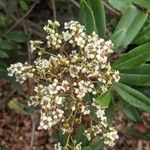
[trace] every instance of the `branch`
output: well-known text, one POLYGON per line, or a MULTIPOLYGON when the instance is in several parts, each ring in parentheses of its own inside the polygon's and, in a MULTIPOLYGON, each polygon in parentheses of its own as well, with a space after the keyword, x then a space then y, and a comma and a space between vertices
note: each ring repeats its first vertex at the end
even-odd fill
POLYGON ((55 0, 52 0, 52 4, 53 12, 53 17, 54 21, 57 20, 56 9, 55 0))
POLYGON ((75 6, 79 8, 80 6, 80 4, 74 0, 70 0, 75 6))
POLYGON ((9 32, 12 30, 19 24, 24 20, 24 18, 28 16, 36 5, 37 3, 36 1, 26 13, 23 17, 22 15, 22 19, 21 17, 9 30, 4 34, 10 33, 9 32))
POLYGON ((113 13, 118 16, 122 15, 117 11, 111 7, 105 2, 104 1, 104 6, 113 13))
POLYGON ((31 138, 30 146, 30 150, 32 150, 34 144, 35 130, 35 122, 33 118, 33 116, 31 116, 32 121, 32 125, 31 138))

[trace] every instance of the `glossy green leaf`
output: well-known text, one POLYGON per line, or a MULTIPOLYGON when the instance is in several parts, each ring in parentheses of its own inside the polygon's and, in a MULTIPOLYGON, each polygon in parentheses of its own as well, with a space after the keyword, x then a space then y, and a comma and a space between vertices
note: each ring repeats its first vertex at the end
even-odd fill
POLYGON ((87 2, 85 1, 87 0, 81 0, 80 5, 81 14, 80 12, 81 16, 81 20, 84 20, 81 22, 83 22, 86 28, 87 33, 90 34, 94 31, 96 31, 96 26, 93 12, 91 8, 87 2))
POLYGON ((96 98, 97 101, 100 106, 104 108, 108 108, 109 105, 111 101, 112 95, 110 90, 101 95, 96 98))
POLYGON ((146 20, 148 15, 149 14, 144 12, 140 10, 139 10, 135 7, 134 6, 130 6, 125 12, 123 16, 119 22, 115 30, 116 33, 117 31, 122 29, 126 29, 126 36, 124 38, 122 48, 124 48, 128 46, 134 39, 142 27, 146 20))
POLYGON ((142 32, 135 38, 134 43, 139 45, 147 42, 150 41, 150 25, 148 25, 144 30, 143 32, 142 32))
POLYGON ((149 14, 141 11, 139 11, 135 19, 134 18, 134 22, 130 25, 130 29, 129 27, 126 33, 126 36, 124 40, 123 47, 127 47, 134 39, 137 35, 144 24, 147 18, 148 15, 149 14))
POLYGON ((134 122, 142 122, 141 116, 140 115, 136 108, 130 105, 131 104, 124 102, 126 101, 121 101, 121 109, 128 119, 134 122))
POLYGON ((121 71, 120 75, 121 77, 120 82, 130 85, 139 86, 150 86, 150 64, 144 64, 134 69, 127 70, 121 71))
POLYGON ((135 48, 126 54, 125 54, 113 64, 113 67, 117 68, 115 69, 123 70, 128 69, 135 68, 147 61, 149 58, 150 60, 150 49, 149 51, 150 46, 150 42, 148 43, 147 43, 137 47, 138 48, 135 48))
POLYGON ((131 5, 131 6, 127 8, 125 12, 124 11, 123 15, 120 20, 115 29, 115 33, 117 30, 124 29, 128 30, 128 29, 130 26, 134 21, 134 20, 138 14, 139 10, 138 12, 137 8, 131 5))
POLYGON ((142 109, 146 111, 150 112, 150 98, 144 95, 138 91, 124 84, 118 83, 114 83, 114 86, 113 87, 116 92, 121 96, 123 100, 135 107, 140 108, 138 109, 142 109))
POLYGON ((90 0, 90 3, 92 10, 93 11, 96 25, 98 34, 100 37, 104 37, 106 28, 106 21, 105 14, 104 5, 102 0, 90 0))
POLYGON ((115 32, 114 32, 110 38, 110 39, 114 44, 114 49, 112 50, 116 51, 121 50, 118 48, 121 48, 123 44, 124 39, 126 35, 126 29, 124 28, 119 30, 115 32))
POLYGON ((18 43, 22 43, 26 41, 27 40, 27 36, 22 32, 20 31, 12 31, 14 32, 10 32, 6 34, 6 38, 10 41, 17 42, 18 43))
POLYGON ((138 131, 139 130, 137 130, 133 128, 128 128, 124 131, 126 131, 126 133, 137 138, 145 140, 150 141, 150 132, 143 133, 138 131))
POLYGON ((150 1, 148 0, 134 0, 135 3, 138 4, 143 7, 149 10, 150 10, 150 1))
POLYGON ((13 42, 10 42, 6 40, 0 40, 0 48, 7 50, 16 50, 14 49, 18 50, 16 49, 20 48, 18 45, 13 42))

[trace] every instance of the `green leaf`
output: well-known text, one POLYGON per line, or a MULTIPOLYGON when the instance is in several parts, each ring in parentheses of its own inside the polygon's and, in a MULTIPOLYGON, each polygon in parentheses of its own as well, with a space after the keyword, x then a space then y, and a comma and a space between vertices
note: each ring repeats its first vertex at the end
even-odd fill
POLYGON ((13 12, 17 9, 17 0, 7 0, 7 4, 5 8, 6 15, 9 17, 14 18, 15 17, 13 12))
POLYGON ((114 44, 114 49, 112 50, 117 51, 118 51, 120 47, 121 48, 122 47, 124 39, 126 35, 126 29, 124 28, 119 30, 115 32, 114 32, 110 38, 110 39, 114 44))
POLYGON ((20 7, 25 11, 27 11, 29 8, 28 3, 27 5, 26 1, 22 0, 19 0, 20 7))
POLYGON ((86 146, 87 142, 87 138, 84 133, 85 127, 82 125, 76 129, 76 133, 74 139, 75 137, 76 142, 78 143, 82 142, 82 146, 86 146))
POLYGON ((132 6, 130 6, 125 12, 123 16, 119 22, 115 30, 116 33, 117 31, 122 29, 126 29, 126 36, 124 38, 122 48, 124 48, 128 46, 134 39, 142 27, 146 20, 148 15, 148 13, 146 13, 137 9, 136 7, 132 6))
POLYGON ((150 75, 148 75, 143 73, 139 74, 141 73, 137 74, 121 74, 123 73, 120 74, 121 78, 120 82, 123 83, 130 85, 139 86, 150 86, 150 75))
POLYGON ((0 40, 0 48, 7 50, 14 50, 20 48, 18 45, 13 42, 10 42, 6 40, 0 40))
POLYGON ((150 25, 148 25, 144 30, 143 32, 142 32, 135 38, 134 43, 140 45, 149 41, 150 41, 150 25))
POLYGON ((104 37, 106 28, 106 23, 105 12, 103 2, 102 0, 90 0, 91 8, 94 14, 95 21, 97 29, 98 34, 100 37, 104 37))
POLYGON ((150 86, 150 66, 149 64, 146 64, 142 65, 134 69, 126 70, 127 71, 122 71, 120 74, 121 77, 120 82, 130 85, 141 86, 150 86))
POLYGON ((122 29, 126 29, 127 30, 133 22, 136 17, 137 16, 139 11, 135 8, 137 7, 135 7, 131 5, 131 6, 127 8, 125 12, 124 12, 122 17, 121 18, 115 29, 115 31, 122 29))
POLYGON ((89 146, 87 146, 82 149, 83 150, 91 150, 93 149, 89 146))
POLYGON ((140 108, 138 109, 142 109, 146 111, 150 112, 150 98, 144 95, 138 91, 124 84, 118 83, 114 83, 114 86, 113 87, 116 92, 121 96, 123 100, 135 107, 140 108))
POLYGON ((110 90, 101 95, 96 98, 97 101, 100 106, 104 108, 108 108, 109 105, 111 101, 112 95, 110 90))
POLYGON ((92 149, 93 150, 103 150, 104 148, 104 141, 101 139, 99 139, 95 144, 91 145, 92 149))
POLYGON ((25 105, 24 105, 18 101, 19 100, 15 98, 11 100, 8 104, 8 106, 9 108, 14 110, 18 113, 27 115, 28 113, 23 109, 25 109, 25 105))
POLYGON ((68 134, 65 133, 64 135, 61 131, 60 133, 60 130, 55 130, 54 135, 55 138, 60 142, 62 146, 66 146, 65 145, 67 141, 68 134))
POLYGON ((4 69, 6 71, 7 64, 4 62, 0 60, 0 69, 4 69))
POLYGON ((129 27, 126 33, 126 36, 124 40, 123 47, 127 47, 134 39, 137 35, 144 24, 147 18, 148 15, 149 14, 141 11, 139 11, 138 14, 130 26, 130 29, 129 27))
POLYGON ((115 113, 115 109, 113 103, 114 102, 111 102, 108 108, 105 109, 105 112, 107 119, 109 125, 112 125, 113 118, 115 113))
POLYGON ((26 107, 25 110, 29 115, 33 115, 35 113, 36 109, 36 107, 34 106, 29 106, 31 107, 26 107))
POLYGON ((135 3, 138 4, 147 9, 150 10, 150 1, 148 0, 134 0, 135 3))
POLYGON ((84 20, 81 22, 83 22, 86 28, 87 33, 90 34, 94 31, 96 31, 96 27, 95 22, 94 15, 89 5, 85 0, 81 0, 80 3, 80 9, 81 13, 80 11, 81 17, 80 15, 81 19, 79 20, 84 20))
POLYGON ((146 133, 139 132, 139 131, 133 128, 127 128, 126 131, 126 133, 137 138, 145 140, 150 141, 150 132, 146 133))
POLYGON ((2 49, 0 49, 0 58, 8 58, 9 57, 7 53, 2 49))
POLYGON ((14 32, 10 32, 6 34, 6 38, 10 41, 17 42, 18 43, 22 43, 26 41, 27 40, 27 36, 22 32, 20 31, 12 31, 14 32))
POLYGON ((109 4, 116 9, 123 12, 124 11, 128 8, 126 7, 129 7, 133 0, 108 0, 109 4))
POLYGON ((96 143, 89 146, 84 147, 82 150, 104 150, 104 141, 102 139, 98 139, 96 143))
POLYGON ((138 48, 135 48, 128 53, 124 55, 113 64, 113 68, 114 67, 117 69, 122 70, 135 68, 147 61, 149 58, 150 60, 150 42, 148 43, 147 43, 137 47, 138 48))
POLYGON ((132 106, 124 101, 121 101, 121 109, 128 119, 129 118, 131 121, 136 122, 142 122, 141 116, 140 115, 136 108, 132 106))
POLYGON ((144 64, 134 69, 127 70, 123 71, 121 71, 120 75, 121 77, 120 82, 131 85, 140 86, 150 86, 150 65, 148 64, 144 64))

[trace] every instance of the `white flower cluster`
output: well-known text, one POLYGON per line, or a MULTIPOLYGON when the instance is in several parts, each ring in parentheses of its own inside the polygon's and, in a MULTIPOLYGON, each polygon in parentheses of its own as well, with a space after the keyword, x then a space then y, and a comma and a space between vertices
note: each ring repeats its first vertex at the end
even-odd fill
POLYGON ((62 43, 62 36, 58 33, 55 31, 57 27, 61 26, 60 25, 58 21, 53 22, 50 20, 48 20, 48 25, 44 26, 44 28, 43 28, 47 33, 49 35, 46 36, 47 42, 48 49, 49 48, 59 49, 61 46, 60 44, 62 43))
POLYGON ((30 44, 31 51, 32 53, 38 49, 40 49, 41 46, 44 42, 38 40, 32 41, 31 39, 30 44))
MULTIPOLYGON (((90 84, 92 83, 90 81, 86 81, 82 80, 77 83, 77 88, 75 88, 75 93, 76 93, 78 98, 81 99, 89 92, 89 93, 93 91, 94 89, 94 84, 90 84)), ((75 83, 74 85, 76 85, 75 83)))
POLYGON ((94 135, 94 137, 100 134, 102 134, 104 138, 104 143, 110 146, 114 146, 116 139, 118 139, 117 131, 113 128, 108 126, 107 119, 105 115, 105 110, 98 105, 95 101, 95 100, 94 98, 92 105, 95 109, 95 111, 96 117, 100 119, 101 120, 100 124, 96 124, 91 126, 91 127, 86 130, 85 129, 85 134, 88 140, 90 141, 93 137, 94 135), (103 130, 103 129, 107 129, 108 130, 103 130))
MULTIPOLYGON (((75 150, 81 150, 83 148, 81 146, 82 142, 81 142, 77 144, 76 145, 76 141, 72 141, 74 142, 74 145, 72 149, 75 150)), ((63 150, 63 146, 62 148, 61 143, 57 142, 59 143, 54 144, 54 150, 63 150)))
MULTIPOLYGON (((31 49, 34 51, 38 51, 39 57, 34 61, 32 65, 19 63, 12 65, 8 68, 9 76, 15 76, 17 81, 23 83, 28 78, 32 78, 35 86, 34 93, 30 98, 29 103, 28 101, 29 106, 34 105, 40 106, 41 110, 41 115, 39 129, 49 130, 57 127, 64 133, 69 134, 70 142, 72 141, 74 128, 80 124, 85 124, 84 120, 87 116, 90 123, 86 124, 87 129, 84 131, 89 141, 93 138, 99 135, 103 137, 106 144, 113 146, 117 137, 118 139, 117 133, 114 128, 110 128, 107 123, 107 119, 105 115, 105 109, 100 107, 97 103, 95 97, 108 91, 108 90, 114 82, 118 82, 120 78, 118 71, 112 69, 110 63, 108 61, 108 57, 112 51, 113 44, 109 41, 105 41, 99 37, 94 31, 92 35, 87 35, 85 32, 85 28, 76 21, 71 21, 65 24, 65 31, 58 33, 56 29, 61 25, 57 22, 51 22, 49 19, 48 24, 44 28, 47 34, 46 41, 47 39, 47 47, 44 46, 44 42, 40 41, 31 41, 31 49), (94 110, 96 121, 92 116, 92 110, 94 110), (86 100, 86 95, 90 95, 90 100, 86 100), (58 50, 53 53, 50 50, 58 50)), ((55 145, 55 149, 60 150, 64 148, 59 143, 55 145)), ((80 150, 82 143, 76 144, 76 150, 80 150)))
POLYGON ((20 62, 19 62, 15 64, 11 64, 9 68, 7 69, 8 73, 8 76, 13 77, 11 76, 15 76, 16 77, 16 81, 21 82, 19 83, 23 83, 27 78, 32 78, 33 76, 34 69, 31 68, 33 67, 26 62, 27 63, 23 64, 20 62))
POLYGON ((60 143, 55 143, 54 146, 54 150, 62 150, 63 148, 60 143))
POLYGON ((119 137, 116 130, 112 127, 109 128, 110 131, 105 134, 104 135, 104 142, 105 144, 110 146, 114 146, 115 144, 116 139, 120 138, 119 137))
POLYGON ((74 46, 76 46, 76 45, 82 48, 84 47, 86 40, 86 35, 84 31, 85 31, 85 27, 80 24, 79 22, 75 21, 71 21, 66 23, 65 22, 64 27, 66 30, 67 31, 63 32, 62 33, 64 40, 65 41, 67 41, 74 46))

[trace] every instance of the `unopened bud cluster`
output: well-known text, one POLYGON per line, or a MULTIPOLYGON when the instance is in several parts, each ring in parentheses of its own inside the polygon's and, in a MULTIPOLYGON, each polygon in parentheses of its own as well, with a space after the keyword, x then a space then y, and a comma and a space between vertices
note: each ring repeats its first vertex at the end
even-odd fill
POLYGON ((41 115, 40 120, 39 129, 43 129, 47 130, 54 129, 60 129, 62 133, 68 135, 68 139, 66 145, 62 145, 59 143, 54 146, 56 150, 67 149, 71 146, 75 149, 80 150, 83 143, 77 143, 72 141, 76 128, 82 124, 86 127, 84 133, 89 141, 93 140, 97 136, 103 137, 104 143, 110 146, 114 146, 116 138, 118 139, 117 131, 113 127, 109 127, 107 121, 105 114, 105 109, 100 106, 97 102, 96 97, 108 91, 114 82, 118 82, 120 78, 118 71, 112 69, 108 61, 108 57, 112 52, 113 45, 111 41, 104 41, 104 39, 99 38, 97 34, 93 31, 92 35, 86 35, 84 26, 83 26, 76 21, 71 21, 64 24, 64 28, 65 30, 59 33, 57 28, 61 25, 57 21, 53 22, 49 20, 47 25, 44 28, 47 35, 45 41, 31 41, 31 48, 32 52, 37 53, 38 57, 33 63, 32 65, 19 63, 12 65, 8 68, 9 76, 15 76, 17 81, 23 83, 28 78, 32 78, 35 85, 33 94, 28 102, 29 106, 40 106, 41 115), (84 120, 88 118, 88 123, 84 120), (94 111, 95 116, 92 115, 94 111), (86 98, 87 94, 89 98, 86 98))

